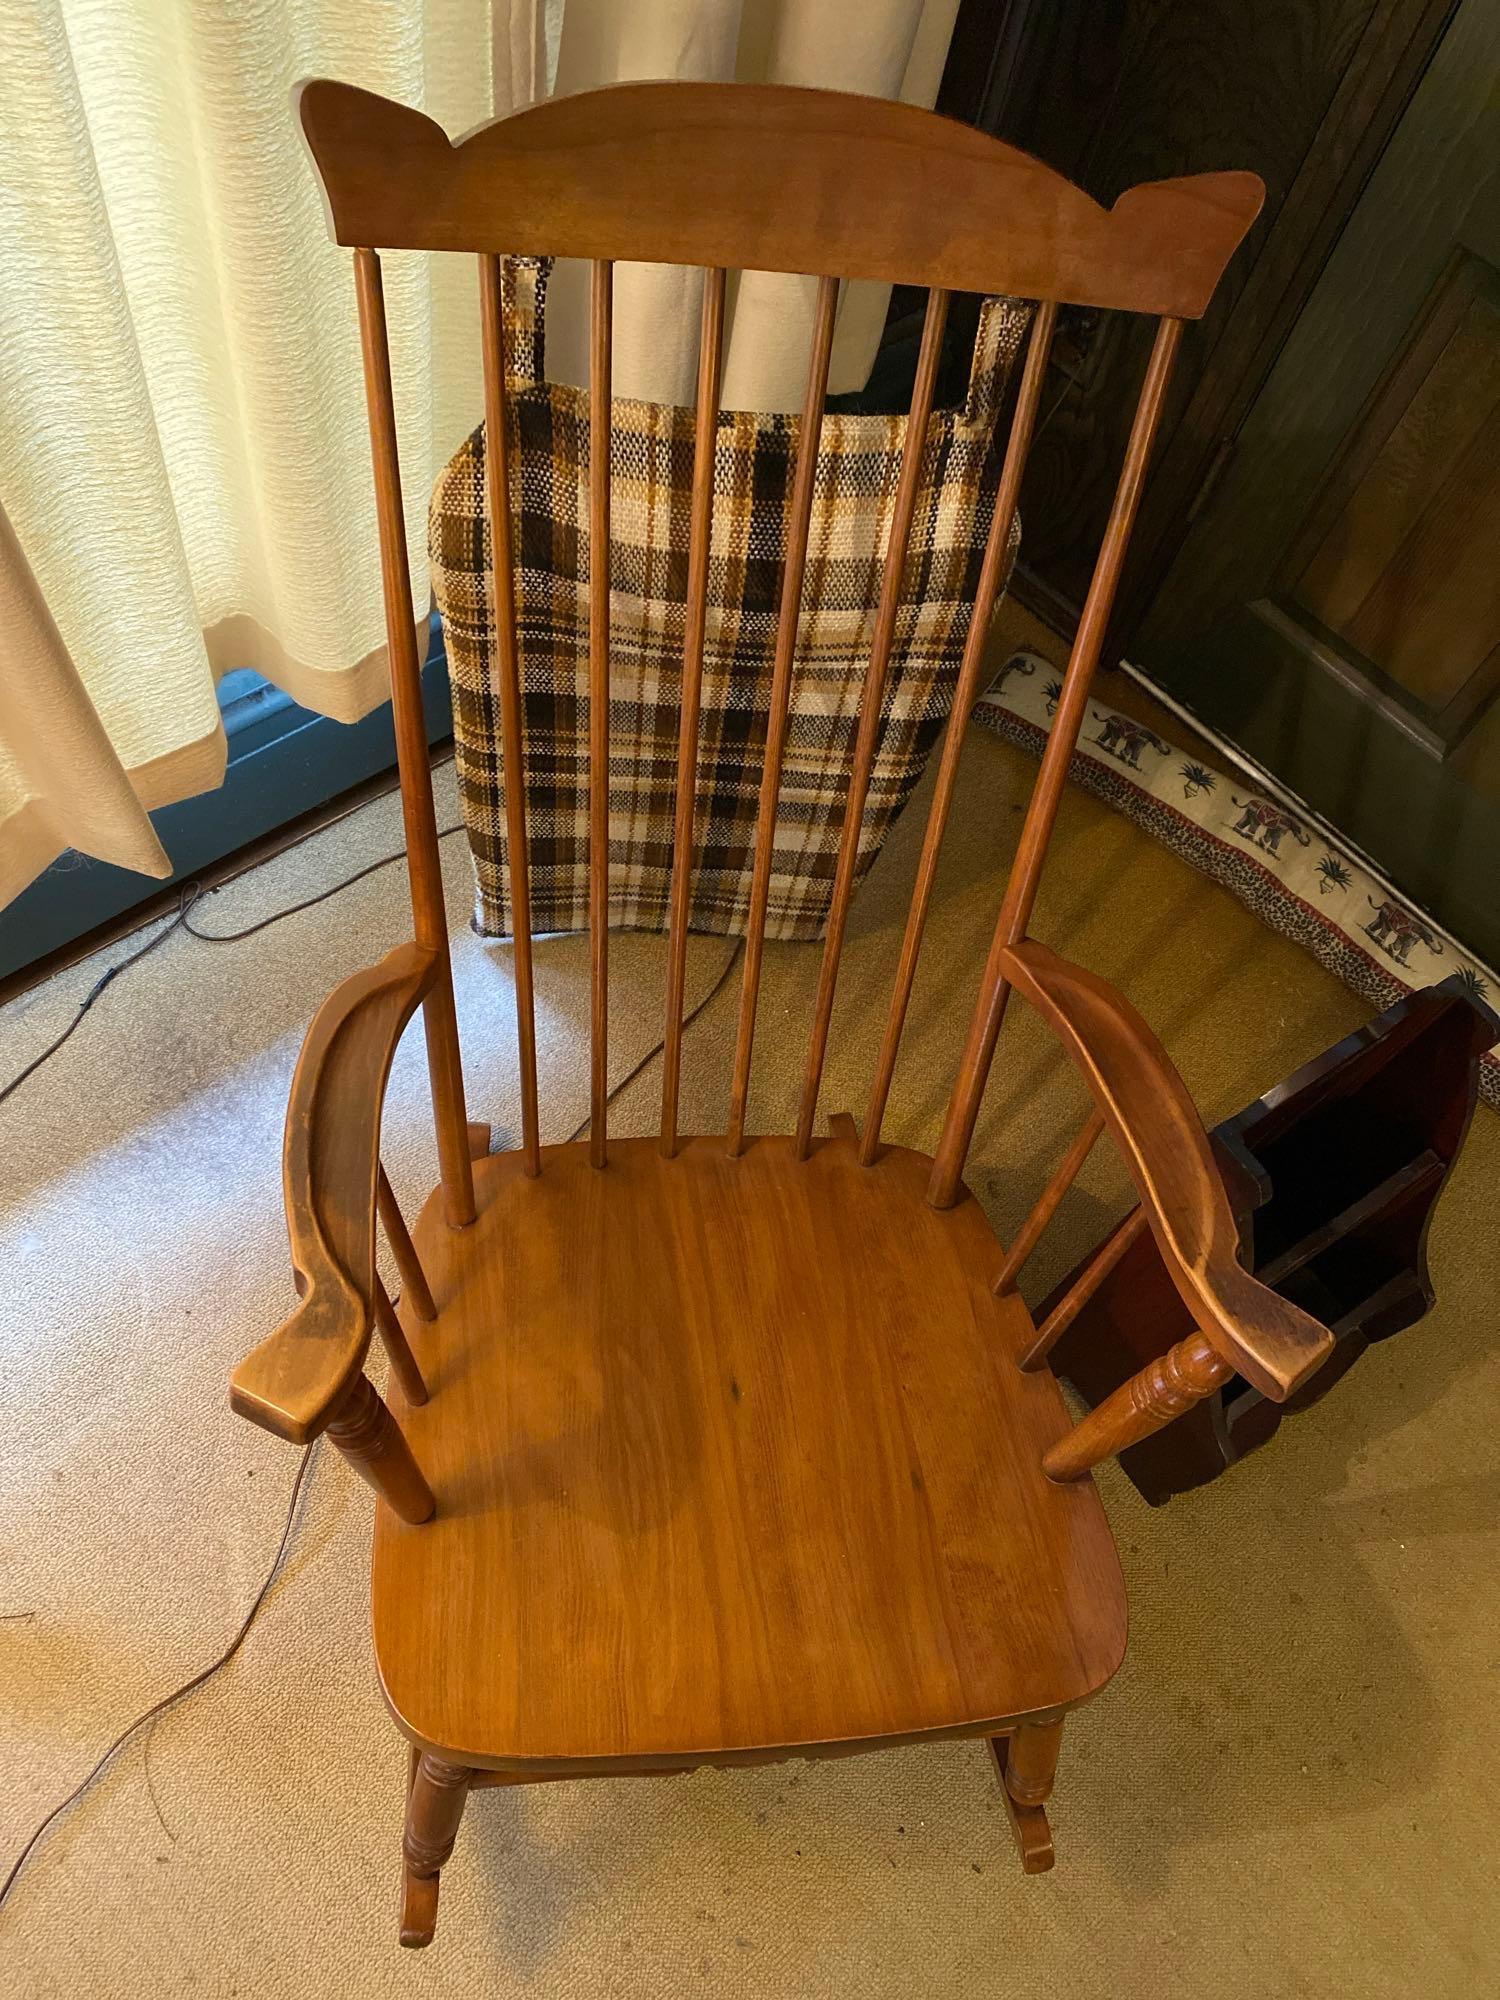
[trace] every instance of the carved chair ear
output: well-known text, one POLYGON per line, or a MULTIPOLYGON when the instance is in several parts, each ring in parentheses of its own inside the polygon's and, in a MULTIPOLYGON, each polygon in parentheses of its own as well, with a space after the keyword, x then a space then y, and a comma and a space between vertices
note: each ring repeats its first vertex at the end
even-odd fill
POLYGON ((362 187, 375 194, 388 184, 394 158, 399 156, 407 173, 434 168, 454 151, 446 131, 425 113, 350 84, 322 78, 301 81, 293 87, 292 100, 297 122, 313 159, 330 235, 337 241, 359 247, 375 244, 372 234, 358 234, 362 218, 355 190, 362 187))

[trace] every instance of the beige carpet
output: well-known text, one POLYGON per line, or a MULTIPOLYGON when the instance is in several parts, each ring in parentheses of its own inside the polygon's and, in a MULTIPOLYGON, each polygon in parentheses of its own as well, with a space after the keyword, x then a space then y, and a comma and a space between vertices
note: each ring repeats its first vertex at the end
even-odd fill
MULTIPOLYGON (((1133 1597, 1132 1651, 1112 1688, 1070 1724, 1053 1816, 1060 1864, 1047 1878, 1022 1879, 981 1747, 959 1744, 744 1773, 534 1788, 475 1800, 444 1882, 438 1943, 423 1956, 396 1949, 396 1858, 405 1754, 375 1687, 367 1633, 368 1495, 333 1454, 319 1460, 287 1569, 238 1660, 127 1751, 36 1858, 0 1919, 0 1986, 14 1995, 1060 1996, 1477 1995, 1500 1980, 1496 1558, 1500 1121, 1482 1112, 1432 1235, 1439 1310, 1363 1362, 1330 1399, 1221 1484, 1153 1514, 1115 1471, 1104 1479, 1133 1597)), ((331 983, 406 934, 401 873, 393 868, 244 944, 210 948, 180 934, 109 989, 67 1048, 4 1106, 0 1267, 4 1275, 0 1704, 6 1718, 0 1864, 127 1719, 212 1656, 235 1628, 274 1551, 297 1457, 228 1415, 226 1371, 290 1306, 277 1159, 286 1084, 306 1018, 331 983)), ((1086 796, 1068 795, 1035 930, 1123 985, 1161 1032, 1212 1120, 1360 1020, 1353 996, 1234 901, 1086 796)), ((1033 766, 1003 743, 973 731, 888 1133, 931 1146, 1033 766)), ((1016 1225, 1081 1113, 1082 1091, 1035 1022, 1018 1009, 1002 1042, 970 1175, 1003 1235, 1016 1225)), ((861 1109, 925 804, 925 786, 856 904, 824 1107, 861 1109)), ((469 935, 466 857, 445 844, 473 1114, 515 1126, 510 958, 469 935)), ((232 929, 333 881, 400 838, 388 800, 237 882, 199 909, 204 928, 232 929)), ((565 1135, 586 1111, 586 944, 572 939, 539 950, 545 1137, 565 1135)), ((815 947, 768 950, 755 1119, 781 1123, 792 1105, 816 970, 815 947)), ((417 1037, 399 1056, 387 1114, 392 1178, 413 1205, 434 1171, 417 1037)), ((616 1075, 656 1040, 662 958, 658 939, 616 939, 616 1075)), ((689 1034, 685 1123, 721 1128, 734 1003, 731 984, 689 1034)), ((9 1075, 59 1029, 99 968, 77 966, 0 1016, 0 1075, 9 1075)), ((1117 1169, 1092 1161, 1027 1289, 1044 1287, 1125 1202, 1117 1169)), ((657 1113, 654 1069, 619 1100, 616 1130, 648 1129, 657 1113)), ((710 986, 729 947, 706 939, 693 948, 694 992, 710 986)))

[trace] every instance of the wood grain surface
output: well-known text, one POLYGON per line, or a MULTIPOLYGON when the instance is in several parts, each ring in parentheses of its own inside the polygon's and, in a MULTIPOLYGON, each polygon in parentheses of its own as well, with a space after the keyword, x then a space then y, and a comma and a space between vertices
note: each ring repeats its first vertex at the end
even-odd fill
POLYGON ((937 1206, 946 1206, 957 1194, 1010 992, 1004 964, 1005 952, 1025 938, 1124 562, 1166 391, 1183 331, 1180 319, 1161 320, 1140 394, 1110 516, 1062 681, 1053 722, 1021 830, 939 1142, 929 1199, 937 1206))
POLYGON ((294 1443, 305 1443, 325 1426, 360 1374, 373 1326, 376 1204, 381 1109, 390 1064, 404 1028, 439 972, 435 954, 411 942, 345 980, 326 999, 310 1026, 294 1074, 285 1129, 283 1159, 284 1198, 299 1305, 285 1324, 250 1352, 231 1376, 231 1405, 237 1413, 294 1443))
POLYGON ((371 449, 394 728, 415 938, 435 959, 423 1000, 425 1036, 437 1141, 449 1221, 460 1227, 473 1219, 473 1190, 466 1140, 466 1109, 448 942, 448 925, 433 802, 430 756, 417 648, 381 266, 373 251, 359 250, 355 258, 356 293, 371 449))
POLYGON ((755 843, 728 1119, 728 1149, 737 1155, 744 1141, 782 768, 818 458, 813 446, 821 427, 838 301, 839 280, 825 275, 819 283, 812 342, 787 523, 776 640, 757 808, 755 843))
MULTIPOLYGON (((235 1407, 291 1440, 329 1433, 377 1493, 372 1617, 379 1674, 394 1715, 416 1748, 407 1809, 402 1941, 432 1938, 438 1883, 470 1786, 829 1755, 947 1734, 989 1737, 1026 1868, 1051 1865, 1046 1809, 1062 1713, 1097 1694, 1124 1657, 1127 1609, 1113 1538, 1090 1480, 1101 1423, 1076 1441, 1055 1379, 1020 1367, 1037 1334, 962 1171, 1009 982, 1028 980, 1083 1064, 1133 1170, 1150 1171, 1148 1205, 1204 1299, 1234 1306, 1216 1218, 1160 1150, 1177 1135, 1152 1043, 1092 990, 1063 991, 1024 934, 1185 318, 1200 314, 1262 200, 1255 176, 1229 172, 1132 188, 1107 211, 1039 161, 931 112, 834 93, 751 86, 639 83, 550 101, 454 143, 425 115, 339 83, 316 82, 298 98, 337 239, 354 246, 417 943, 337 990, 312 1026, 289 1109, 287 1201, 303 1307, 234 1374, 235 1407), (501 254, 572 256, 591 260, 589 665, 591 1131, 587 1142, 540 1148, 528 948, 517 954, 522 1102, 520 1148, 491 1158, 466 1118, 417 666, 378 249, 460 250, 481 257, 490 531, 499 568, 510 566, 501 254), (1144 311, 1160 319, 1111 515, 935 1161, 878 1140, 956 771, 961 714, 940 771, 863 1148, 847 1115, 814 1136, 842 939, 951 290, 1020 295, 1040 302, 979 587, 980 628, 999 579, 1060 301, 1144 311), (607 1142, 611 337, 613 264, 634 259, 705 267, 687 600, 662 1118, 658 1136, 607 1142), (796 1136, 746 1138, 746 1113, 789 701, 839 285, 852 277, 925 284, 931 294, 869 663, 796 1136), (682 992, 726 272, 750 267, 816 274, 819 284, 786 531, 727 1127, 723 1137, 677 1138, 682 992), (411 1232, 383 1198, 407 1287, 394 1325, 373 1264, 380 1105, 394 1042, 423 1001, 443 1180, 411 1232), (392 1363, 389 1408, 360 1373, 377 1310, 392 1363)), ((523 680, 508 576, 495 593, 506 760, 523 762, 523 680)), ((1220 1358, 1205 1345, 1144 1386, 1114 1430, 1166 1419, 1220 1358)), ((1308 1357, 1283 1324, 1248 1360, 1278 1382, 1308 1357)), ((505 799, 512 855, 525 857, 524 771, 505 799)), ((976 635, 961 670, 966 712, 982 657, 976 635)))
POLYGON ((581 1145, 545 1149, 541 1177, 527 1180, 515 1153, 478 1163, 479 1221, 456 1236, 429 1203, 414 1231, 440 1307, 437 1322, 404 1321, 432 1395, 426 1406, 392 1405, 439 1500, 435 1519, 418 1532, 378 1510, 373 1624, 382 1685, 408 1734, 463 1765, 650 1763, 992 1729, 1085 1700, 1111 1676, 1125 1648, 1125 1600, 1111 1534, 1092 1485, 1062 1488, 1042 1476, 1041 1456, 1070 1426, 1056 1382, 1015 1367, 1031 1325, 1020 1299, 992 1296, 999 1247, 972 1197, 941 1213, 924 1202, 928 1160, 895 1147, 864 1169, 847 1132, 796 1164, 789 1139, 756 1139, 734 1160, 717 1139, 687 1139, 669 1162, 654 1139, 616 1141, 601 1173, 581 1145))
POLYGON ((1084 1076, 1129 1169, 1162 1256, 1196 1324, 1230 1367, 1279 1402, 1319 1367, 1333 1349, 1333 1334, 1290 1301, 1277 1296, 1240 1266, 1239 1229, 1203 1125, 1186 1087, 1155 1035, 1131 1005, 1098 977, 1068 963, 1033 939, 1004 953, 1004 969, 1011 982, 1047 1020, 1084 1076))
POLYGON ((319 79, 300 86, 299 117, 321 175, 333 237, 348 246, 549 255, 792 271, 1039 298, 1190 318, 1200 316, 1265 196, 1258 176, 1235 171, 1164 180, 1127 190, 1108 211, 1043 162, 957 122, 917 107, 843 93, 769 85, 639 81, 557 98, 479 128, 456 143, 425 114, 340 82, 319 79))

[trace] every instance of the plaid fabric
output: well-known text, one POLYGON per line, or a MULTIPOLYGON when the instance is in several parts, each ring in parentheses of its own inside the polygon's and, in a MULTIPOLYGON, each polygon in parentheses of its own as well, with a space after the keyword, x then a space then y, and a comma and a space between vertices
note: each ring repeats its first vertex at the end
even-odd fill
MULTIPOLYGON (((517 259, 507 270, 512 472, 533 930, 545 933, 586 927, 588 851, 588 394, 541 379, 546 264, 517 259)), ((822 429, 775 840, 766 934, 776 938, 814 938, 825 924, 906 425, 905 417, 828 415, 822 429)), ((695 427, 693 410, 618 400, 613 408, 610 660, 610 923, 618 927, 667 927, 695 427)), ((798 419, 725 411, 718 420, 698 768, 692 928, 731 935, 745 928, 798 419)), ((1031 308, 994 299, 983 306, 969 393, 963 409, 934 415, 930 426, 858 862, 863 875, 915 785, 951 704, 999 476, 995 413, 1031 308)), ((460 795, 477 876, 476 930, 498 936, 512 931, 481 427, 439 475, 428 524, 435 595, 447 631, 460 795)))

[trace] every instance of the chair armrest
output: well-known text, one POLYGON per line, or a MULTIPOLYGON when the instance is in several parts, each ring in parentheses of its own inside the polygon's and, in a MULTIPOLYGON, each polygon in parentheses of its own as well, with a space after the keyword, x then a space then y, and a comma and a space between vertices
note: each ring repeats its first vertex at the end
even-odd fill
POLYGON ((1084 1076, 1126 1162, 1167 1269, 1202 1334, 1219 1355, 1266 1396, 1281 1402, 1319 1367, 1334 1348, 1332 1332, 1245 1272, 1239 1261, 1239 1231, 1210 1143, 1187 1088, 1155 1035, 1134 1008, 1100 978, 1063 960, 1045 946, 1029 938, 1006 951, 1004 969, 1011 982, 1046 1019, 1084 1076))
POLYGON ((283 1148, 284 1199, 295 1279, 301 1302, 284 1324, 246 1357, 231 1375, 230 1405, 239 1415, 294 1443, 306 1443, 324 1429, 359 1376, 372 1332, 375 1267, 375 1212, 381 1112, 389 1068, 405 1026, 437 974, 436 954, 410 942, 342 982, 324 1001, 307 1032, 292 1081, 283 1148))

